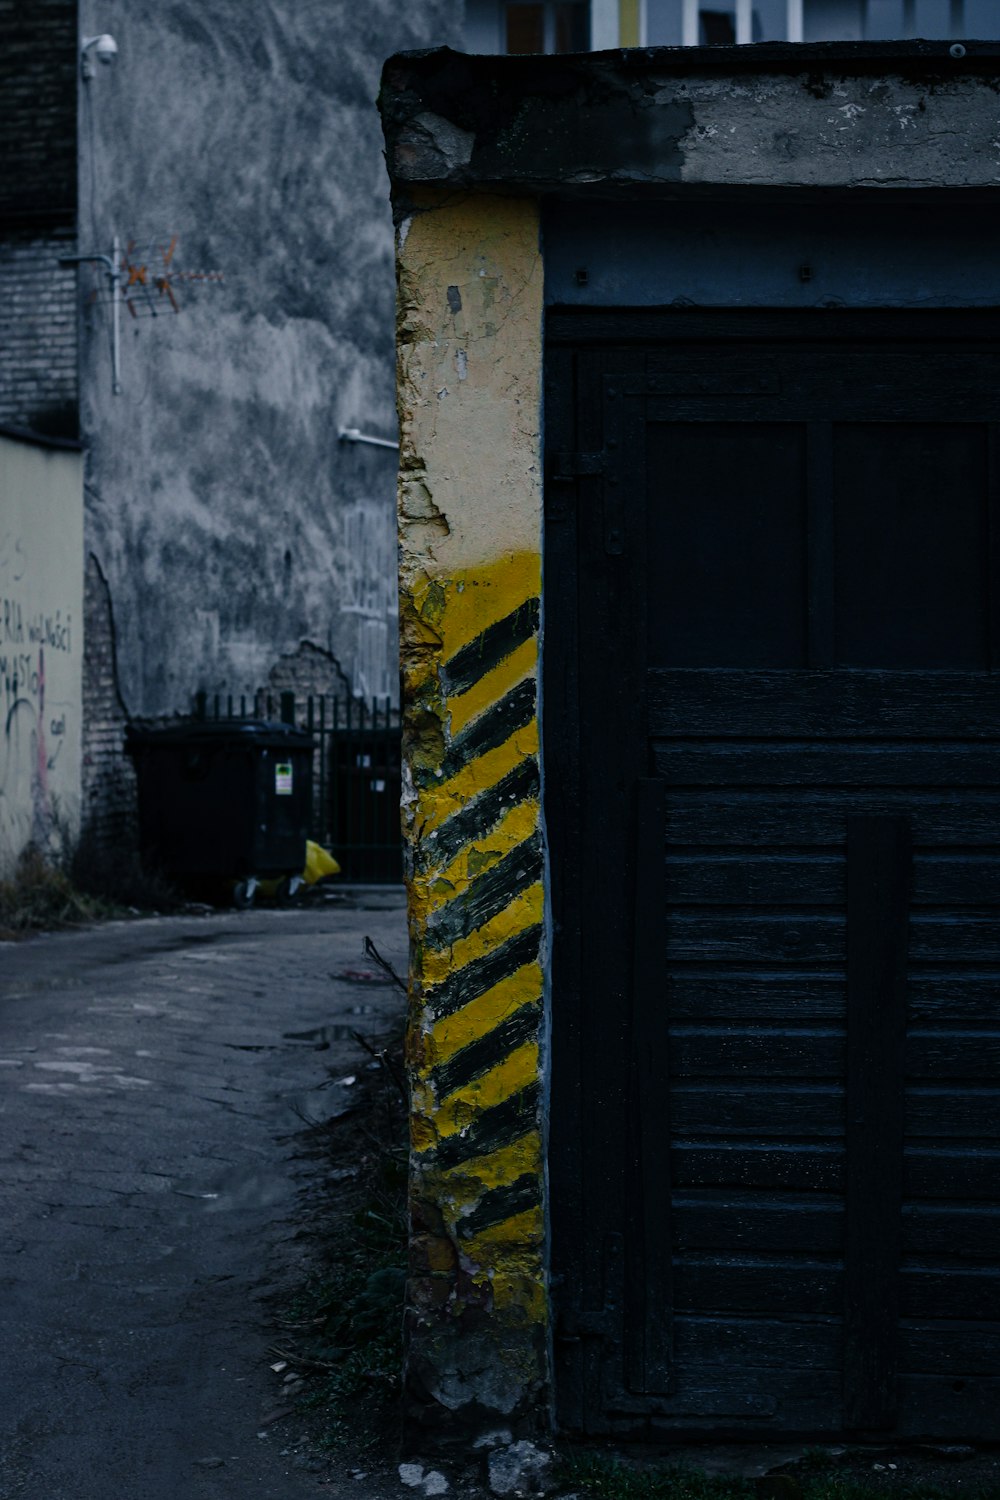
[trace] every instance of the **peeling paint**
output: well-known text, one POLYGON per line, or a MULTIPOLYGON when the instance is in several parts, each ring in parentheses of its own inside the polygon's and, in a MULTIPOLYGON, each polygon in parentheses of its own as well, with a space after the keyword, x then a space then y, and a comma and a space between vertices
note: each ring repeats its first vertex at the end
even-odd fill
POLYGON ((409 1388, 422 1403, 430 1397, 449 1411, 532 1409, 545 1382, 546 1312, 541 1114, 544 905, 537 703, 541 574, 539 450, 541 283, 536 207, 515 199, 425 199, 399 244, 400 594, 404 712, 404 809, 411 944, 411 998, 407 1053, 411 1079, 412 1205, 409 1388), (493 1352, 483 1363, 483 1338, 493 1352))

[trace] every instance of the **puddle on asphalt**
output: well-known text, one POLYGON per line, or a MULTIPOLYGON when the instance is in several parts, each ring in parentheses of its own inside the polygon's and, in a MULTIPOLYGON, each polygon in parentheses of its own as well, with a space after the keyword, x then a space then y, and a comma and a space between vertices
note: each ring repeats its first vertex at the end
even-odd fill
POLYGON ((287 1040, 312 1043, 317 1051, 328 1048, 333 1041, 353 1040, 357 1030, 356 1026, 345 1024, 331 1024, 306 1031, 293 1033, 282 1033, 283 1038, 287 1040))

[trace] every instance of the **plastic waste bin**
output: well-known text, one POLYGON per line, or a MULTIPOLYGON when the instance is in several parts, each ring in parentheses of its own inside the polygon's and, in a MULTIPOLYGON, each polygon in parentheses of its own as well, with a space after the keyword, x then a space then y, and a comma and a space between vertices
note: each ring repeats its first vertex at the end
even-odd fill
POLYGON ((140 850, 144 857, 185 885, 230 882, 237 905, 248 905, 261 878, 300 877, 304 868, 311 812, 313 741, 310 734, 279 722, 237 720, 195 721, 153 726, 129 726, 125 743, 137 770, 140 850))

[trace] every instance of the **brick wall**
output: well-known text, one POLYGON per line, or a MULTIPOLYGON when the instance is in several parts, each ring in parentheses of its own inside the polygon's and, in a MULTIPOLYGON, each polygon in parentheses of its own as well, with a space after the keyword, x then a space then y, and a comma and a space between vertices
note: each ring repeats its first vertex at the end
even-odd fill
POLYGON ((32 429, 51 436, 76 437, 78 428, 77 325, 76 269, 58 266, 58 257, 75 251, 74 231, 24 227, 5 233, 0 241, 0 425, 32 429))
POLYGON ((64 224, 72 224, 76 211, 77 6, 74 0, 0 0, 0 187, 0 222, 7 224, 16 219, 45 217, 64 224))
POLYGON ((76 270, 58 266, 58 256, 74 253, 77 197, 77 7, 74 0, 0 0, 0 341, 0 424, 56 436, 78 436, 76 270))
POLYGON ((91 554, 87 560, 84 591, 84 635, 83 700, 84 746, 82 784, 82 826, 85 840, 102 850, 133 850, 136 842, 136 798, 134 765, 124 752, 124 730, 129 718, 118 687, 115 628, 109 588, 97 559, 91 554))

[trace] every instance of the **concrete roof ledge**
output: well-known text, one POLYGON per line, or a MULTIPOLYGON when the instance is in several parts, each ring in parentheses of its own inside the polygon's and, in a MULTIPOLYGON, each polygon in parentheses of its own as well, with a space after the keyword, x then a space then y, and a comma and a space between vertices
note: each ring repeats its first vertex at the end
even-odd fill
POLYGON ((967 41, 961 54, 947 41, 882 44, 758 45, 746 47, 648 48, 557 57, 470 56, 446 49, 397 55, 385 64, 380 101, 390 175, 398 199, 418 183, 533 193, 636 189, 671 193, 690 187, 956 189, 995 192, 1000 185, 997 115, 1000 104, 1000 43, 967 41))

